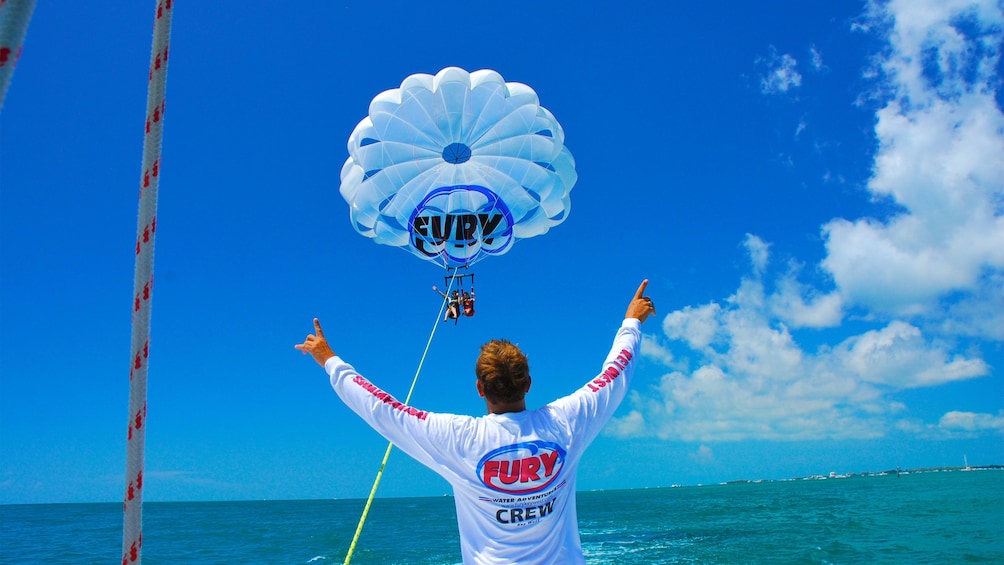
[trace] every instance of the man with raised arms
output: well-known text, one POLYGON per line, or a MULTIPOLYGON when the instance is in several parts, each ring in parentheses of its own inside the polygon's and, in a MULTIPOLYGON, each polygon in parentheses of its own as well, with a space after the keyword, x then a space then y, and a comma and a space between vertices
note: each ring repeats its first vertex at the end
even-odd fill
POLYGON ((464 564, 585 564, 580 544, 575 503, 576 471, 583 453, 624 398, 638 358, 641 339, 640 325, 656 311, 651 299, 644 294, 648 281, 644 280, 632 298, 599 374, 573 393, 534 410, 527 410, 525 396, 532 385, 527 358, 515 345, 505 340, 493 340, 483 345, 475 367, 477 392, 485 399, 488 415, 479 417, 433 413, 404 405, 357 373, 353 367, 336 355, 326 340, 318 320, 314 320, 315 332, 295 348, 310 354, 328 373, 333 388, 346 405, 398 448, 444 477, 453 486, 464 564))

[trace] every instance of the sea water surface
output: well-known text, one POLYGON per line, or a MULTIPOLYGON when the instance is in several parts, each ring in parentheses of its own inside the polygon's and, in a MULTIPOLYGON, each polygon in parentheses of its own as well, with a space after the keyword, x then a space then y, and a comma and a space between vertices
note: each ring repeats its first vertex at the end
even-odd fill
MULTIPOLYGON (((878 476, 577 493, 582 545, 590 564, 682 563, 709 564, 849 564, 1004 563, 1004 471, 970 471, 878 476)), ((144 507, 143 562, 147 564, 211 564, 234 563, 293 564, 343 563, 365 500, 145 503, 144 507)), ((122 504, 0 505, 0 563, 118 563, 121 559, 122 504)), ((351 562, 361 564, 452 564, 460 562, 459 540, 452 497, 376 499, 351 562)))

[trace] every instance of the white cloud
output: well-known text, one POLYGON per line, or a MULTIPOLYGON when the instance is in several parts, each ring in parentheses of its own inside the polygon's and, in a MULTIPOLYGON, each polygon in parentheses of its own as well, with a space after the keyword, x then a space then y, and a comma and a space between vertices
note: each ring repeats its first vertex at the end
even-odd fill
POLYGON ((695 453, 690 454, 690 458, 694 461, 702 465, 707 465, 715 462, 715 457, 712 449, 706 445, 700 445, 698 449, 695 453))
POLYGON ((884 4, 871 4, 872 29, 886 23, 890 48, 878 62, 887 102, 878 110, 875 130, 878 148, 868 189, 876 199, 894 203, 900 211, 887 219, 834 219, 822 228, 827 254, 821 265, 831 274, 846 304, 853 304, 883 315, 945 316, 945 295, 962 294, 947 303, 952 316, 971 315, 975 319, 962 325, 985 328, 984 338, 1002 334, 981 313, 1000 310, 1000 295, 992 286, 1004 270, 1004 115, 996 103, 1004 12, 997 1, 897 0, 884 4), (965 308, 951 308, 958 299, 971 305, 965 308))
MULTIPOLYGON (((923 438, 967 437, 1004 431, 1004 415, 950 411, 934 424, 918 420, 898 397, 900 392, 986 376, 991 369, 975 352, 960 354, 953 346, 956 336, 1004 340, 1004 115, 997 105, 994 89, 1000 85, 1000 55, 1004 29, 1004 7, 995 0, 892 0, 873 4, 860 30, 888 33, 889 49, 883 51, 874 78, 881 81, 885 101, 876 113, 877 150, 868 189, 875 199, 894 204, 896 212, 884 218, 835 219, 822 226, 826 255, 819 267, 831 289, 819 289, 800 282, 801 267, 794 263, 777 279, 769 279, 770 244, 750 233, 743 241, 752 268, 729 299, 696 307, 686 306, 664 317, 662 328, 669 343, 659 340, 654 357, 670 360, 672 369, 648 390, 631 393, 629 415, 615 420, 610 431, 620 436, 647 436, 695 442, 766 439, 878 438, 896 429, 923 438), (805 332, 816 345, 810 349, 792 334, 792 329, 839 327, 850 310, 866 328, 827 344, 823 333, 805 332)), ((764 93, 785 93, 801 84, 795 60, 771 47, 761 85, 764 93)))
POLYGON ((948 306, 946 315, 939 328, 944 335, 977 336, 996 341, 1004 341, 1004 272, 988 273, 977 291, 948 306))
POLYGON ((760 77, 760 89, 763 94, 782 94, 800 86, 802 77, 796 68, 797 60, 789 54, 779 54, 773 44, 769 49, 768 55, 757 59, 756 63, 765 68, 760 77))
POLYGON ((625 416, 613 419, 609 422, 605 432, 616 437, 633 437, 646 435, 644 418, 641 412, 637 410, 633 410, 625 416))
POLYGON ((938 422, 938 427, 946 432, 955 433, 970 433, 988 431, 1004 433, 1004 409, 995 415, 991 414, 955 411, 946 413, 938 422))
POLYGON ((673 352, 664 346, 655 338, 643 333, 641 351, 643 356, 666 366, 672 366, 674 362, 673 352))
MULTIPOLYGON (((765 292, 762 269, 766 266, 765 245, 747 245, 754 271, 722 305, 715 303, 696 308, 687 307, 667 315, 662 326, 668 339, 686 352, 674 355, 676 364, 694 366, 694 370, 680 369, 664 375, 650 390, 634 392, 629 399, 630 414, 614 420, 609 432, 619 436, 653 436, 665 439, 702 442, 765 439, 876 438, 884 435, 895 426, 907 407, 893 397, 899 391, 985 376, 989 369, 983 361, 952 353, 945 344, 927 339, 919 328, 902 321, 892 321, 883 327, 852 336, 833 346, 823 346, 812 352, 800 345, 774 311, 780 299, 765 292)), ((746 243, 761 241, 750 235, 746 243)))
POLYGON ((755 272, 762 273, 765 271, 769 257, 769 252, 770 244, 766 243, 760 238, 747 232, 744 242, 744 246, 747 250, 755 272))
POLYGON ((687 341, 691 348, 699 350, 708 346, 714 338, 718 330, 717 316, 720 309, 719 304, 712 303, 696 308, 688 306, 681 310, 676 311, 666 316, 663 321, 663 330, 670 339, 682 339, 687 341))
POLYGON ((825 70, 825 66, 823 62, 821 52, 817 49, 815 45, 811 45, 809 50, 810 58, 810 62, 812 69, 818 72, 825 70))
POLYGON ((796 130, 793 137, 798 140, 807 127, 807 123, 804 117, 800 121, 796 127, 796 130))
POLYGON ((822 328, 838 326, 843 318, 843 299, 839 292, 822 293, 797 281, 799 270, 798 265, 793 265, 790 271, 778 280, 775 293, 770 298, 772 311, 778 318, 793 328, 822 328))
POLYGON ((826 171, 822 177, 822 182, 827 183, 835 182, 841 184, 845 183, 846 179, 841 175, 832 173, 831 171, 826 171))
POLYGON ((927 439, 937 440, 973 438, 988 434, 997 434, 1004 435, 1004 409, 995 414, 954 411, 944 414, 937 423, 929 424, 913 419, 906 419, 896 422, 896 429, 927 439))
POLYGON ((896 390, 936 386, 958 380, 964 380, 985 375, 990 370, 982 360, 949 355, 943 348, 925 341, 919 329, 903 321, 894 321, 880 330, 872 330, 846 340, 829 352, 829 364, 861 381, 885 386, 896 390))

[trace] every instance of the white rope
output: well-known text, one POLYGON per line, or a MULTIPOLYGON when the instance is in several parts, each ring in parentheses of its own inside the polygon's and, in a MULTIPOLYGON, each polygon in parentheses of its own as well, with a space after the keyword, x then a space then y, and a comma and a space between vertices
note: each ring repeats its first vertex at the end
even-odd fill
POLYGON ((28 27, 35 4, 35 0, 0 0, 0 110, 2 110, 4 98, 20 55, 28 27))
POLYGON ((136 249, 130 371, 130 386, 124 507, 122 564, 140 563, 142 547, 142 507, 144 448, 147 410, 146 397, 154 250, 157 205, 169 42, 173 0, 157 0, 151 58, 148 76, 149 81, 139 202, 136 249))

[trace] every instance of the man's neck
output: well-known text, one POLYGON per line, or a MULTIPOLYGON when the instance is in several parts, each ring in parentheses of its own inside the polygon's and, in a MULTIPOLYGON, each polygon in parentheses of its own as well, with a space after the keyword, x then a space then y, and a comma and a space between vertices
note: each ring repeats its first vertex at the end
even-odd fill
POLYGON ((526 410, 526 403, 524 399, 516 402, 506 403, 494 403, 486 400, 487 407, 489 414, 500 414, 522 412, 526 410))

